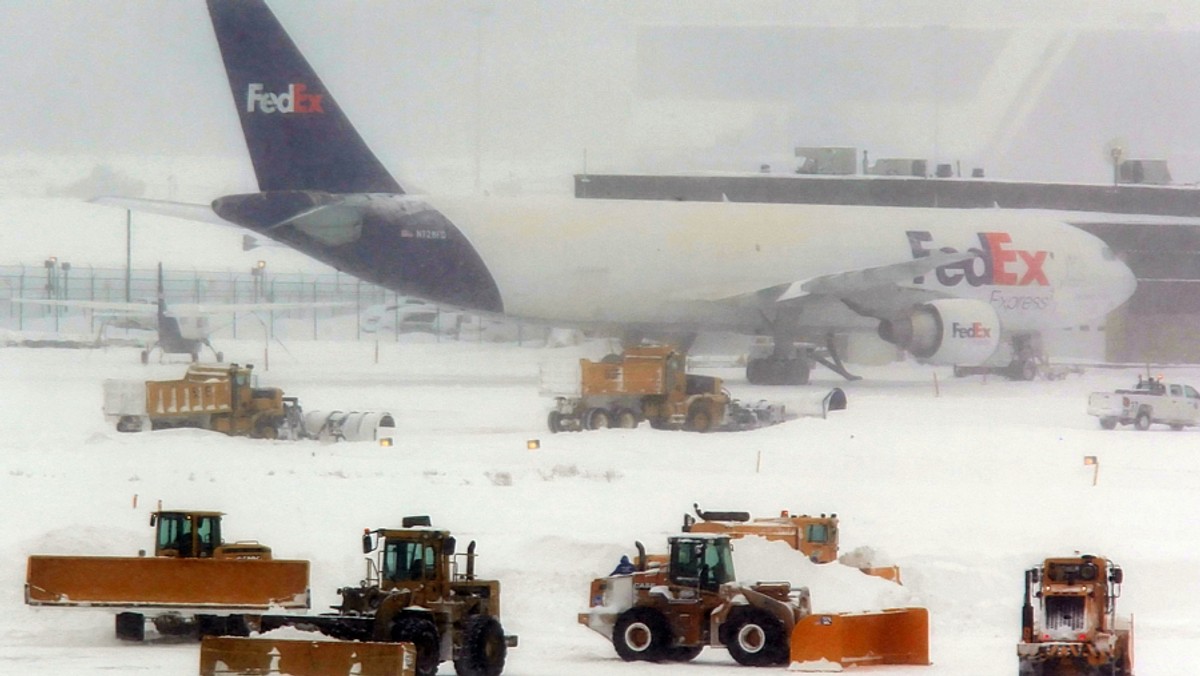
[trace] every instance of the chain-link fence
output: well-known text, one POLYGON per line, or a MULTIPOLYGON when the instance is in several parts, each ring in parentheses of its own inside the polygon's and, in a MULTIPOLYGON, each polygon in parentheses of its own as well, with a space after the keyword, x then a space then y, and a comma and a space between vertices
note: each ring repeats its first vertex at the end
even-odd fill
MULTIPOLYGON (((372 339, 394 337, 410 332, 428 332, 443 340, 535 340, 543 335, 540 328, 487 319, 408 299, 380 287, 340 274, 272 273, 268 268, 256 268, 243 272, 164 269, 162 275, 163 297, 169 307, 176 304, 200 305, 215 316, 224 315, 228 321, 214 321, 214 334, 237 338, 240 323, 244 332, 264 325, 273 337, 279 324, 290 324, 289 338, 312 339, 335 336, 344 339, 372 339), (253 318, 220 312, 221 305, 270 304, 302 304, 284 309, 264 309, 253 318)), ((97 338, 111 327, 121 328, 120 311, 92 304, 155 303, 158 293, 158 271, 153 269, 123 269, 73 265, 50 258, 37 265, 0 265, 0 329, 21 332, 89 334, 97 338), (88 302, 86 306, 12 302, 16 300, 88 302)))

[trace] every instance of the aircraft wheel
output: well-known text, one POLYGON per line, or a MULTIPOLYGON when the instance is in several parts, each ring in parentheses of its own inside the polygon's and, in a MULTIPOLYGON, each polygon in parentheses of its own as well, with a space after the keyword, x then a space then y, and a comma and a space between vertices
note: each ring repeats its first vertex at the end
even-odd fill
POLYGON ((438 631, 432 620, 424 617, 409 615, 402 615, 393 622, 391 632, 391 639, 395 642, 408 642, 414 645, 417 654, 416 663, 416 676, 433 676, 437 673, 440 660, 439 641, 438 631))
POLYGON ((634 607, 621 613, 618 617, 614 626, 613 641, 617 653, 625 661, 660 661, 665 657, 670 640, 669 629, 666 619, 660 612, 647 608, 634 607))
POLYGON ((749 359, 746 368, 746 377, 748 382, 752 384, 762 384, 765 380, 765 375, 764 370, 765 360, 759 358, 749 359))
POLYGON ((726 646, 734 660, 745 666, 768 666, 780 664, 788 660, 789 648, 782 623, 772 615, 758 608, 747 607, 730 618, 726 642, 726 646))
POLYGON ((807 385, 810 380, 811 369, 806 357, 801 357, 784 362, 785 378, 786 384, 791 385, 807 385))
POLYGON ((563 431, 562 424, 562 419, 563 417, 561 413, 557 411, 551 411, 548 415, 547 421, 549 429, 551 433, 557 433, 563 431))
POLYGON ((140 354, 141 364, 148 364, 149 358, 149 350, 143 350, 140 354))

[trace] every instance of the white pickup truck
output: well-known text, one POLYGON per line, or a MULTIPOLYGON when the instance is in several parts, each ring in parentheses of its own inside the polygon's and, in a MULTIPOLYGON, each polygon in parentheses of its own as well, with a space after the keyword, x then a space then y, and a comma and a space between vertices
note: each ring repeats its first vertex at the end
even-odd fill
POLYGON ((1134 389, 1122 389, 1115 392, 1096 392, 1089 396, 1088 413, 1099 418, 1101 427, 1110 430, 1121 424, 1133 424, 1137 430, 1147 430, 1153 423, 1166 424, 1176 431, 1186 426, 1200 425, 1200 392, 1188 385, 1173 383, 1165 383, 1156 379, 1141 380, 1134 389))

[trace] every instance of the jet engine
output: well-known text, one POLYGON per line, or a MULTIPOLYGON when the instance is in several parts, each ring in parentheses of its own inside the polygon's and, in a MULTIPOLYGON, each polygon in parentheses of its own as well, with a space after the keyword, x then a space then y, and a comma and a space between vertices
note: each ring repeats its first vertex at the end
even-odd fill
POLYGON ((994 309, 986 303, 967 299, 941 299, 917 306, 901 318, 881 321, 878 332, 881 338, 904 349, 926 363, 944 365, 976 365, 985 362, 996 350, 1000 337, 1000 321, 994 309))

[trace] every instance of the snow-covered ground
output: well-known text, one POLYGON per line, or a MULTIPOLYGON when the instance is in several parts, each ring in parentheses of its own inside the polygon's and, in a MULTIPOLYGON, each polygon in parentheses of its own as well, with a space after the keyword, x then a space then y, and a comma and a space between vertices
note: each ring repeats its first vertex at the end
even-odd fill
MULTIPOLYGON (((738 542, 735 562, 740 578, 783 576, 809 586, 816 609, 849 611, 891 605, 925 605, 932 612, 931 667, 864 668, 862 673, 1013 674, 1024 570, 1045 556, 1080 551, 1112 556, 1127 571, 1120 612, 1136 614, 1138 675, 1185 673, 1200 645, 1200 550, 1193 537, 1200 499, 1200 430, 1102 431, 1084 409, 1087 392, 1129 385, 1137 371, 1097 369, 1056 382, 1012 383, 996 379, 952 379, 948 370, 906 364, 860 369, 868 379, 850 384, 820 370, 813 389, 844 387, 850 407, 825 419, 805 418, 758 431, 704 435, 647 429, 550 435, 544 426, 548 402, 538 395, 539 368, 605 352, 602 344, 559 348, 414 340, 380 344, 348 342, 294 342, 272 353, 262 381, 299 396, 306 409, 375 409, 398 414, 396 446, 255 441, 196 431, 117 434, 99 414, 103 378, 175 377, 183 365, 140 366, 136 348, 97 350, 0 348, 0 561, 0 674, 195 674, 199 649, 194 642, 120 643, 113 636, 112 611, 26 607, 22 595, 24 560, 33 553, 130 555, 151 544, 147 513, 156 506, 222 510, 227 539, 259 538, 282 557, 312 560, 313 613, 336 602, 335 588, 362 578, 361 529, 399 525, 402 515, 430 514, 434 524, 480 544, 479 573, 502 580, 504 628, 521 636, 504 673, 515 676, 747 673, 722 651, 707 651, 693 664, 652 665, 622 663, 608 643, 575 622, 593 577, 607 573, 637 539, 658 550, 695 501, 707 509, 839 513, 844 551, 868 545, 903 568, 903 589, 834 564, 818 567, 778 546, 738 542), (1099 457, 1098 476, 1083 457, 1099 457)), ((736 369, 715 369, 741 399, 797 400, 801 390, 750 386, 736 369)), ((260 363, 261 341, 222 341, 231 361, 260 363)), ((1200 383, 1200 367, 1167 370, 1168 378, 1200 383)))

